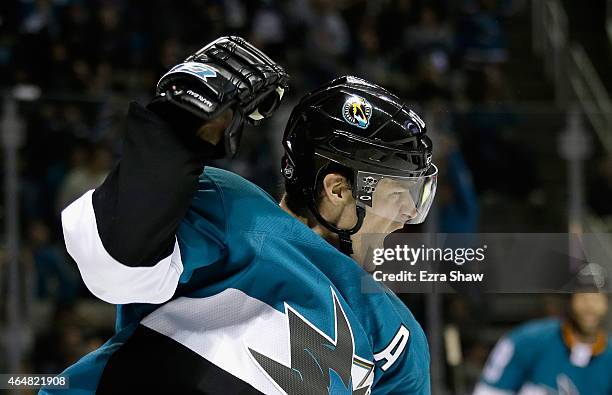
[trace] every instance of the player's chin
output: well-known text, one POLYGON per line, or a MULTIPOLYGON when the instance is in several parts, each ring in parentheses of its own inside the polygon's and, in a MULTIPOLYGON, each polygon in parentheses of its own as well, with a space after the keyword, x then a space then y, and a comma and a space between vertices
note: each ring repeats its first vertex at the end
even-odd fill
POLYGON ((391 222, 388 229, 388 233, 391 233, 403 228, 406 222, 406 221, 399 217, 398 217, 391 222))
POLYGON ((601 322, 601 320, 597 317, 586 317, 581 320, 580 319, 578 325, 579 325, 582 332, 588 335, 593 335, 597 333, 599 329, 601 322))

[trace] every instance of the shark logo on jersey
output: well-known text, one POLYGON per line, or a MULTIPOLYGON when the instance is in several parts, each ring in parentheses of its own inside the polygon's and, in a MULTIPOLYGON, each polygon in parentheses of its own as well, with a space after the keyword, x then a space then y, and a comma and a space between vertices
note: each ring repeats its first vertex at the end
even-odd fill
POLYGON ((179 73, 187 73, 195 76, 203 80, 203 81, 207 81, 207 78, 211 78, 216 77, 217 73, 213 68, 204 64, 195 62, 186 62, 175 66, 162 77, 162 79, 170 74, 179 73))
POLYGON ((373 363, 354 355, 354 340, 352 330, 345 313, 335 293, 332 288, 332 296, 334 307, 335 333, 333 340, 287 304, 285 306, 289 329, 291 357, 291 366, 286 366, 250 348, 250 353, 260 367, 265 373, 281 390, 290 395, 319 394, 323 395, 334 394, 350 394, 365 395, 370 393, 374 367, 373 363))

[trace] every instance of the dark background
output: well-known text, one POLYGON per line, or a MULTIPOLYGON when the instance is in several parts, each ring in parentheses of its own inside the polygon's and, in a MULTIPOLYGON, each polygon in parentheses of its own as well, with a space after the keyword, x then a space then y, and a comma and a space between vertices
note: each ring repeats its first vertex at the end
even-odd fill
MULTIPOLYGON (((114 310, 89 294, 63 247, 59 214, 63 207, 102 181, 121 153, 122 120, 131 99, 145 103, 151 98, 158 77, 190 53, 223 34, 241 34, 288 69, 292 77, 290 94, 276 116, 259 128, 247 128, 238 159, 217 163, 241 174, 279 197, 280 138, 289 112, 301 95, 336 76, 351 74, 369 79, 398 94, 423 116, 435 145, 434 161, 440 169, 439 189, 432 212, 424 226, 404 230, 445 233, 609 232, 612 228, 612 156, 606 141, 612 129, 595 125, 612 114, 593 108, 593 99, 576 96, 570 80, 585 78, 605 93, 611 86, 612 45, 606 31, 607 1, 590 0, 587 8, 577 1, 443 0, 324 1, 320 0, 266 1, 227 0, 135 1, 69 0, 14 0, 0 2, 0 88, 3 93, 3 130, 21 130, 22 141, 18 151, 18 195, 2 194, 3 220, 7 222, 11 198, 19 202, 18 291, 12 294, 5 226, 0 261, 0 372, 8 371, 14 332, 8 301, 19 300, 20 368, 22 372, 57 373, 112 335, 114 310), (564 43, 556 52, 542 42, 555 24, 541 13, 559 5, 567 19, 564 43), (580 45, 592 63, 594 73, 572 67, 570 45, 580 45), (576 189, 571 189, 568 157, 581 156, 576 189), (560 143, 561 133, 572 129, 577 137, 569 145, 560 143), (587 142, 583 156, 576 149, 582 140, 587 142), (569 210, 573 201, 581 210, 569 210)), ((510 327, 532 318, 564 314, 564 297, 536 295, 484 295, 470 292, 460 295, 429 296, 407 295, 405 300, 427 330, 432 348, 434 394, 469 392, 493 343, 510 327), (448 366, 441 343, 443 330, 451 325, 460 331, 463 360, 459 367, 448 366)), ((3 181, 12 176, 5 165, 1 169, 3 181)), ((605 103, 606 95, 597 97, 596 104, 605 103)))

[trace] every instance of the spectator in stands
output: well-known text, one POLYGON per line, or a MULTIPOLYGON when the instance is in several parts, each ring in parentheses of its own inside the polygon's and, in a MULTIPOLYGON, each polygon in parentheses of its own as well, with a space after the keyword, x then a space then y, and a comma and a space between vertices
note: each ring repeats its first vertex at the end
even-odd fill
POLYGON ((392 0, 384 5, 377 19, 379 29, 381 50, 387 54, 393 56, 403 49, 398 43, 404 35, 407 26, 412 26, 418 23, 418 11, 417 2, 413 0, 392 0))
POLYGON ((350 47, 350 39, 349 28, 337 9, 338 5, 336 1, 318 0, 295 0, 294 17, 304 29, 301 34, 305 35, 304 50, 305 59, 304 70, 309 86, 316 86, 341 74, 342 63, 350 47))
POLYGON ((285 27, 284 16, 281 7, 273 2, 269 2, 257 10, 253 19, 250 37, 250 41, 257 47, 274 59, 285 59, 285 46, 287 39, 285 31, 285 27))
POLYGON ((50 326, 36 338, 31 357, 33 367, 33 371, 49 374, 56 374, 67 366, 77 360, 86 352, 90 349, 90 342, 94 342, 97 336, 93 333, 90 337, 85 333, 82 326, 82 319, 77 314, 72 307, 61 306, 55 309, 53 315, 50 326))
POLYGON ((438 99, 430 102, 430 117, 428 127, 436 138, 437 146, 441 147, 437 152, 438 157, 434 159, 438 164, 439 174, 438 190, 439 198, 436 203, 438 211, 438 232, 443 233, 478 233, 479 205, 471 174, 466 164, 452 129, 452 121, 448 113, 441 111, 447 107, 441 106, 444 102, 438 99))
POLYGON ((22 2, 24 16, 22 22, 21 30, 25 33, 30 34, 37 34, 46 30, 53 33, 58 29, 56 17, 56 11, 52 0, 36 0, 29 4, 22 2))
POLYGON ((424 6, 421 10, 418 24, 410 26, 406 31, 404 40, 406 46, 415 57, 424 56, 433 56, 440 59, 439 62, 443 62, 448 66, 450 53, 452 49, 452 33, 446 24, 442 22, 433 7, 429 6, 424 6))
POLYGON ((413 79, 412 85, 410 90, 409 97, 414 100, 421 103, 426 103, 432 101, 436 102, 440 100, 445 101, 451 98, 451 92, 448 88, 449 84, 447 75, 449 66, 447 57, 439 53, 433 52, 420 57, 413 79))
POLYGON ((73 265, 70 264, 61 246, 52 243, 49 227, 41 221, 36 220, 31 223, 28 228, 28 237, 27 250, 34 265, 36 272, 36 296, 40 299, 52 300, 55 305, 70 305, 74 302, 80 291, 81 281, 73 265))
POLYGON ((460 51, 467 66, 479 68, 485 65, 494 64, 498 64, 506 62, 508 55, 505 30, 503 24, 504 12, 506 8, 502 8, 506 3, 499 0, 478 0, 475 5, 472 1, 467 2, 465 9, 466 13, 463 18, 460 25, 458 38, 460 51))
POLYGON ((375 81, 383 86, 387 84, 391 66, 381 52, 379 38, 376 27, 372 21, 368 21, 362 25, 358 32, 359 53, 355 60, 357 70, 359 76, 375 81))
POLYGON ((58 209, 60 210, 64 208, 77 198, 87 191, 98 187, 103 181, 111 168, 112 162, 112 157, 109 151, 104 146, 94 147, 84 164, 75 160, 62 185, 59 192, 58 203, 58 209))
POLYGON ((470 168, 473 173, 476 187, 479 192, 495 192, 500 195, 524 198, 533 192, 537 186, 535 168, 532 155, 529 154, 529 146, 523 143, 524 136, 516 129, 520 121, 511 104, 504 75, 499 67, 489 66, 482 70, 470 72, 466 93, 470 101, 470 107, 463 118, 460 128, 462 145, 470 168), (521 188, 517 188, 506 181, 514 178, 517 164, 521 166, 521 188))

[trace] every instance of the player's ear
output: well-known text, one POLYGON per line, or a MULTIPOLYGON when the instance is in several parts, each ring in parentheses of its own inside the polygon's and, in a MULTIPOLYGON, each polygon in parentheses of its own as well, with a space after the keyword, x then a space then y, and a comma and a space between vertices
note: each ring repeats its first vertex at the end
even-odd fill
POLYGON ((329 201, 331 203, 336 206, 344 206, 352 202, 352 196, 350 187, 346 177, 337 173, 330 173, 325 176, 323 182, 323 192, 329 201))

